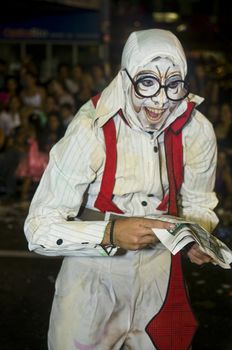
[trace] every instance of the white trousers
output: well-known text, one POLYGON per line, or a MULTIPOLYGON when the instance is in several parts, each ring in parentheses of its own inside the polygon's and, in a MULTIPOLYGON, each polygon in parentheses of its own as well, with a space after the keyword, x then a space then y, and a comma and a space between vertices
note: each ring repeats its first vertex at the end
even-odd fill
POLYGON ((122 256, 108 257, 71 257, 65 258, 57 279, 55 292, 50 319, 48 338, 48 344, 49 350, 145 350, 154 350, 155 347, 144 329, 149 322, 160 309, 165 298, 169 278, 171 258, 169 252, 159 243, 155 249, 144 250, 129 252, 122 256))

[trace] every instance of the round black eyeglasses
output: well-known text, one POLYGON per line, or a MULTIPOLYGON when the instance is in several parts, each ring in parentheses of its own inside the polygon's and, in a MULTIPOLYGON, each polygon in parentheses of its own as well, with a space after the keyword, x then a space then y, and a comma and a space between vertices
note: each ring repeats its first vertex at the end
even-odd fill
POLYGON ((162 88, 163 88, 168 99, 172 101, 180 101, 187 97, 189 93, 189 86, 187 82, 183 80, 178 79, 170 81, 168 84, 162 85, 159 80, 152 75, 147 74, 140 77, 135 81, 130 75, 126 69, 124 69, 131 82, 132 83, 137 94, 141 97, 145 98, 149 98, 157 96, 162 88))

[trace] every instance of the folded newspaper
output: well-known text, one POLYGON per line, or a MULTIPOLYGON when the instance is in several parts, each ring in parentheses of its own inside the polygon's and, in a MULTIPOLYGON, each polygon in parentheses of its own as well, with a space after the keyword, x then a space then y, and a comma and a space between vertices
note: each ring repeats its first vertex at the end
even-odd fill
POLYGON ((158 216, 148 216, 151 218, 158 220, 169 222, 175 224, 175 228, 171 229, 172 230, 154 228, 153 231, 163 245, 174 255, 178 252, 184 247, 188 244, 194 241, 198 243, 201 250, 207 254, 212 258, 212 263, 226 269, 230 269, 231 268, 230 264, 232 263, 232 252, 226 244, 210 233, 201 226, 193 222, 186 221, 182 218, 166 215, 158 216))

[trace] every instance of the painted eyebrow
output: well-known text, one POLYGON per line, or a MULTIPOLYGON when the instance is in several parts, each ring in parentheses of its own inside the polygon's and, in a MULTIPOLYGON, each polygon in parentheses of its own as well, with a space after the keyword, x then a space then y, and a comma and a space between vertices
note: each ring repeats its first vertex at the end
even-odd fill
POLYGON ((144 74, 149 75, 151 75, 157 77, 159 76, 153 71, 147 70, 143 70, 145 71, 140 71, 135 77, 136 79, 142 75, 144 74))
POLYGON ((157 65, 156 68, 159 73, 160 80, 162 78, 161 73, 157 65))
POLYGON ((164 78, 166 79, 166 80, 177 77, 182 79, 180 72, 176 71, 178 72, 171 72, 173 73, 168 76, 164 78))
MULTIPOLYGON (((140 71, 134 78, 134 79, 138 79, 141 75, 145 74, 147 75, 151 75, 155 77, 160 79, 161 78, 161 74, 160 70, 156 67, 159 73, 159 75, 154 72, 155 71, 148 70, 140 71)), ((166 74, 165 72, 165 77, 163 78, 167 79, 174 76, 178 76, 181 77, 181 75, 180 71, 171 72, 171 73, 168 77, 167 74, 168 76, 168 71, 171 67, 170 66, 167 70, 166 74)))
POLYGON ((170 69, 170 65, 165 73, 165 77, 164 77, 166 80, 168 72, 170 69))

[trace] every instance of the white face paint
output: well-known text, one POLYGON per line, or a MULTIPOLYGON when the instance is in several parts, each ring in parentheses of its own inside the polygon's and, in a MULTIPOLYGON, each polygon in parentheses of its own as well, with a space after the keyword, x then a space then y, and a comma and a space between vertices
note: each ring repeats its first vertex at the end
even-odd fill
MULTIPOLYGON (((143 97, 138 95, 135 90, 132 83, 131 92, 131 101, 133 109, 136 113, 138 118, 144 129, 160 129, 169 116, 173 111, 180 103, 180 101, 173 101, 168 98, 163 87, 155 96, 151 97, 143 97)), ((179 67, 174 65, 170 59, 166 58, 158 58, 145 65, 133 78, 135 82, 144 77, 154 77, 159 81, 161 85, 166 85, 177 80, 181 80, 182 79, 179 67)), ((140 92, 145 93, 142 91, 144 83, 148 89, 151 82, 148 78, 141 86, 140 92)), ((177 89, 172 90, 172 93, 176 94, 174 98, 178 97, 179 90, 177 89)))

